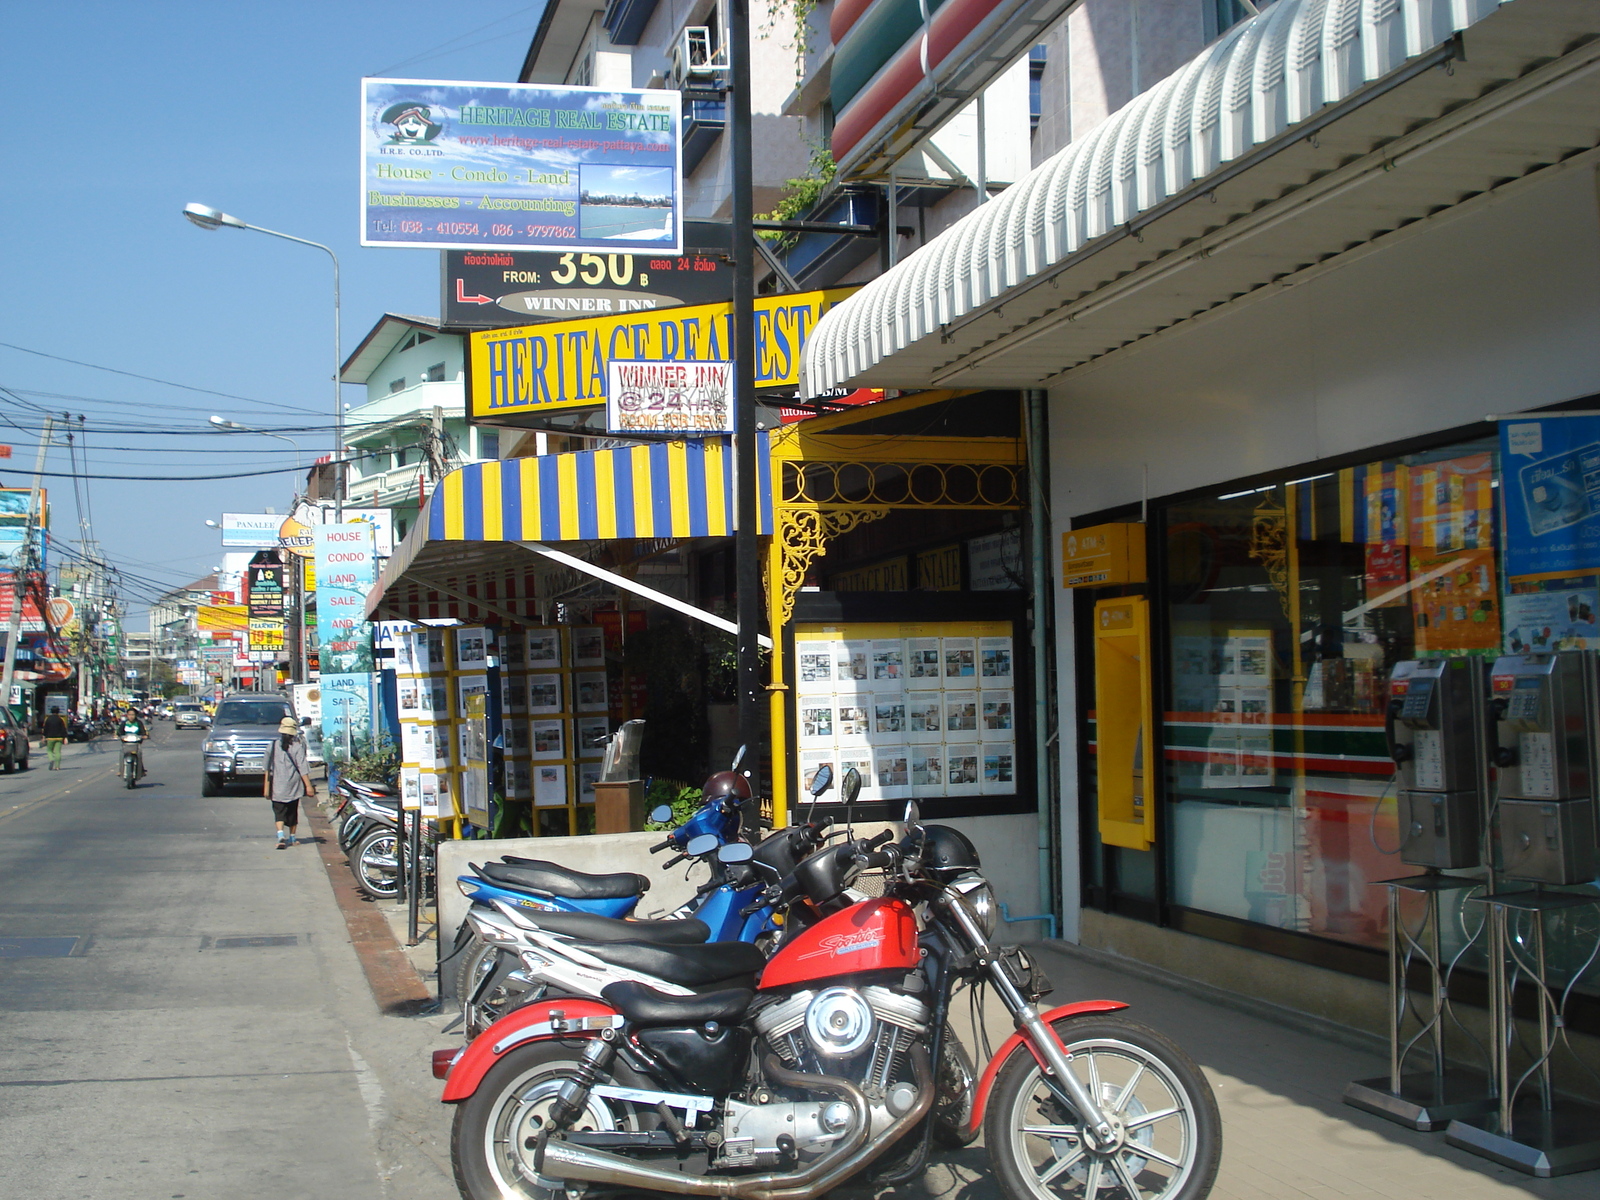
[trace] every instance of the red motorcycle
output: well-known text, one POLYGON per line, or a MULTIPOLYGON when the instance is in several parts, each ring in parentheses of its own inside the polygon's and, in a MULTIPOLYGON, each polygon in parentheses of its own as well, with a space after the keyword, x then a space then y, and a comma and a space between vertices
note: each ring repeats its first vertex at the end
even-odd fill
MULTIPOLYGON (((750 1200, 811 1200, 860 1176, 881 1187, 913 1179, 925 1168, 932 1145, 964 1146, 982 1130, 998 1181, 1009 1200, 1200 1200, 1212 1188, 1222 1146, 1215 1098, 1197 1065, 1167 1038, 1118 1014, 1124 1003, 1091 999, 1040 1012, 1034 1002, 1051 987, 1022 952, 993 944, 998 908, 971 843, 955 829, 917 825, 909 812, 906 836, 850 841, 807 858, 757 900, 786 909, 785 942, 762 967, 743 943, 675 946, 640 943, 585 946, 595 956, 692 989, 717 979, 716 990, 676 997, 634 981, 605 987, 602 1000, 546 999, 507 1013, 462 1051, 435 1052, 434 1073, 447 1080, 442 1100, 456 1104, 451 1150, 459 1189, 466 1200, 559 1199, 617 1191, 649 1191, 750 1200), (1017 1025, 976 1081, 949 1020, 953 992, 991 986, 1017 1025), (864 870, 884 871, 885 895, 866 899, 849 887, 864 870), (729 964, 738 961, 752 974, 729 988, 729 964)), ((860 787, 848 772, 842 798, 860 787)))

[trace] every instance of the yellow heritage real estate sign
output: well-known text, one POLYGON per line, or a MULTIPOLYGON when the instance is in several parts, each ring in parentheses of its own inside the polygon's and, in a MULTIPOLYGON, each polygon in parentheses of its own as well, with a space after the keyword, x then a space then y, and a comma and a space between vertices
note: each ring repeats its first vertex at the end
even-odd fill
MULTIPOLYGON (((689 362, 732 359, 732 305, 715 303, 483 331, 469 335, 469 403, 471 419, 496 421, 606 403, 607 365, 611 359, 689 362)), ((797 386, 804 343, 823 313, 855 291, 854 287, 759 297, 755 301, 755 378, 758 389, 797 386)))

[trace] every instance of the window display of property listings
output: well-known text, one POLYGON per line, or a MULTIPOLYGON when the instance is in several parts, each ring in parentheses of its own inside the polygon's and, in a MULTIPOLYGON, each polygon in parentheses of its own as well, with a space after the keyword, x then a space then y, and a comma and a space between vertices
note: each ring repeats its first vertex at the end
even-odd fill
POLYGON ((823 764, 833 767, 836 779, 853 766, 862 777, 861 800, 870 802, 908 798, 1012 795, 1017 792, 1017 712, 1013 626, 1010 621, 799 625, 795 630, 796 732, 803 787, 823 764))

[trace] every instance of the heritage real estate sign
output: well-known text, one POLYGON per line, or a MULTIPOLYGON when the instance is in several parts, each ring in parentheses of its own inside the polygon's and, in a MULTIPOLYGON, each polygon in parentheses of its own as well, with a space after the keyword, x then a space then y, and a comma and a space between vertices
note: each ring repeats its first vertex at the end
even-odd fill
POLYGON ((361 245, 503 250, 624 251, 641 249, 676 255, 682 246, 681 96, 677 91, 364 78, 361 193, 361 245))

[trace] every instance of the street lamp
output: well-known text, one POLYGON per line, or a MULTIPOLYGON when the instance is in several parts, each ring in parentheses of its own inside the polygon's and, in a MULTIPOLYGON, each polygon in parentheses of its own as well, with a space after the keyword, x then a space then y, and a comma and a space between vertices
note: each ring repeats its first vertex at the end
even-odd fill
POLYGON ((295 450, 297 475, 301 468, 301 452, 297 442, 287 436, 248 426, 223 418, 217 415, 213 415, 208 418, 208 423, 219 430, 229 432, 250 433, 274 438, 288 442, 295 450))
POLYGON ((333 457, 335 485, 335 521, 342 524, 343 461, 343 409, 340 386, 340 373, 342 362, 340 346, 340 266, 336 253, 326 245, 248 223, 212 207, 196 203, 184 205, 183 216, 202 230, 214 230, 224 227, 251 230, 319 249, 328 254, 333 263, 334 300, 333 402, 335 441, 333 457))

